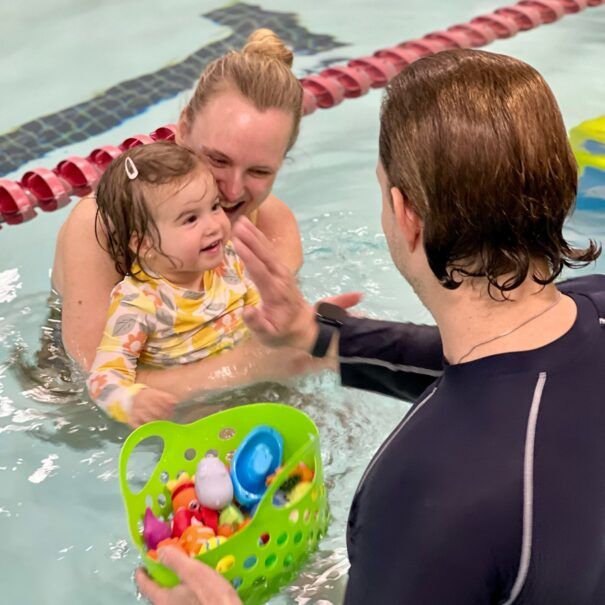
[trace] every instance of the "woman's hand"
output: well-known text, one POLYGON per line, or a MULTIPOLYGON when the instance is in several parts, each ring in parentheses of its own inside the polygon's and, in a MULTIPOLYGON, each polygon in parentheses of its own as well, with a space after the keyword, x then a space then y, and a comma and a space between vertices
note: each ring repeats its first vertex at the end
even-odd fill
POLYGON ((231 584, 217 572, 199 561, 191 558, 178 549, 169 546, 158 550, 158 558, 161 563, 174 571, 181 580, 181 584, 171 588, 163 588, 158 585, 140 568, 136 571, 135 578, 142 595, 148 599, 153 605, 241 605, 241 601, 231 584))

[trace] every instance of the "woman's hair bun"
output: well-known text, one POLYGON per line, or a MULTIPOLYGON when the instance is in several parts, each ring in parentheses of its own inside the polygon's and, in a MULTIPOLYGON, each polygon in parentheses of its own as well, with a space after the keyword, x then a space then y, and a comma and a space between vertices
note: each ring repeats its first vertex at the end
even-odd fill
POLYGON ((267 28, 260 28, 251 33, 245 45, 241 51, 246 54, 255 54, 262 55, 266 57, 276 59, 291 67, 293 62, 293 52, 287 48, 281 38, 271 30, 267 28))

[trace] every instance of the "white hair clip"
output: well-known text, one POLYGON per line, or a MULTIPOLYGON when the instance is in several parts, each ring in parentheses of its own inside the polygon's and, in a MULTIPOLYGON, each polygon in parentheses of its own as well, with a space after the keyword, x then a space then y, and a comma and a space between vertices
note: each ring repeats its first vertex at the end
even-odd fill
POLYGON ((129 156, 125 161, 125 169, 126 173, 130 180, 132 180, 136 179, 139 173, 133 161, 129 156))

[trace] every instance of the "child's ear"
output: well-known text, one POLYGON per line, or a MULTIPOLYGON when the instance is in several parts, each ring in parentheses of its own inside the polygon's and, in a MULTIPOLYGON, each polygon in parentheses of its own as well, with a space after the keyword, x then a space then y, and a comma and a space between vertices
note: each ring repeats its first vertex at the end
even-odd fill
POLYGON ((130 238, 129 247, 132 253, 136 254, 138 249, 139 257, 143 258, 149 254, 153 247, 148 237, 144 237, 141 241, 137 233, 133 233, 130 238), (140 248, 139 247, 139 242, 141 242, 140 248))

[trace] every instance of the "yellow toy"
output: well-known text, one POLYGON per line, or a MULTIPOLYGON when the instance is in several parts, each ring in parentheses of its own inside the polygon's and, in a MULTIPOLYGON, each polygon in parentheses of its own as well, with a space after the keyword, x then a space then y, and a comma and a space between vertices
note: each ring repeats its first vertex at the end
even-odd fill
POLYGON ((581 175, 588 166, 605 172, 605 115, 581 123, 570 131, 570 141, 581 175))

